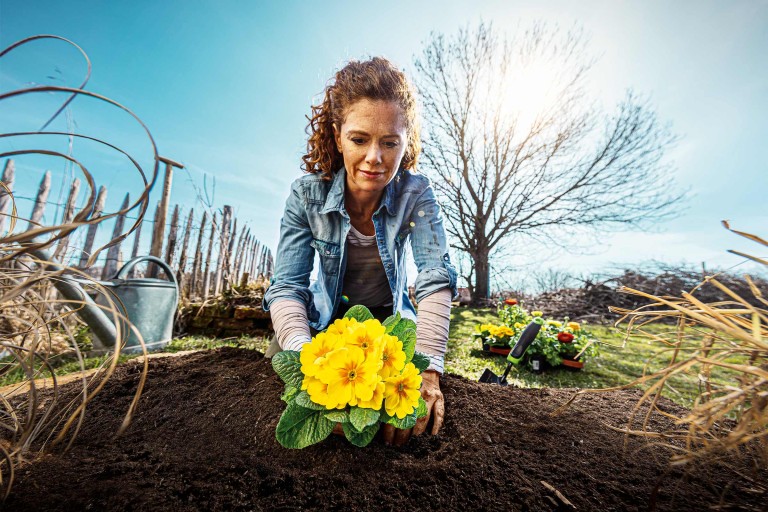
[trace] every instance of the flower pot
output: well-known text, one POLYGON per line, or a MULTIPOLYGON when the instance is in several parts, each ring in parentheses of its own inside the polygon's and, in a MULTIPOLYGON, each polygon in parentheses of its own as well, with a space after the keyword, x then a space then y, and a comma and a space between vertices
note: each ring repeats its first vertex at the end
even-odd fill
POLYGON ((565 359, 565 357, 562 361, 562 365, 567 368, 578 370, 582 369, 584 365, 584 362, 576 360, 570 359, 565 359))
POLYGON ((510 353, 511 349, 511 347, 502 347, 490 346, 489 348, 489 352, 495 354, 506 356, 510 353))

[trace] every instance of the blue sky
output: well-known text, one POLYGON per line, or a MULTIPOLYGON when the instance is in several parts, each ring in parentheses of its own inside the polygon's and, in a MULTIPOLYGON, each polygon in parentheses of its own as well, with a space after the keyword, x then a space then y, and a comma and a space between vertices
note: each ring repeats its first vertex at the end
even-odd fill
MULTIPOLYGON (((591 37, 589 48, 599 59, 590 76, 595 97, 609 109, 629 87, 650 97, 659 114, 682 139, 668 155, 675 168, 673 179, 693 192, 682 215, 648 233, 621 233, 609 236, 589 254, 537 253, 544 265, 581 272, 650 259, 732 267, 740 261, 726 249, 762 250, 723 230, 720 219, 730 219, 734 227, 766 236, 768 176, 768 87, 768 1, 695 1, 440 1, 369 3, 338 1, 317 2, 153 1, 113 2, 0 0, 0 47, 25 37, 46 32, 69 38, 85 49, 94 65, 88 88, 130 107, 150 128, 162 155, 183 162, 188 168, 175 176, 172 202, 191 206, 195 184, 202 186, 204 174, 216 178, 215 205, 230 204, 258 237, 274 249, 277 244, 279 220, 290 181, 300 175, 300 157, 305 144, 305 114, 331 74, 348 59, 383 54, 408 71, 431 31, 454 33, 459 27, 485 20, 504 32, 539 21, 565 26, 580 25, 591 37)), ((61 44, 45 41, 13 52, 0 61, 0 89, 6 91, 32 83, 79 84, 85 67, 75 51, 61 44)), ((80 131, 92 131, 146 158, 149 147, 129 118, 79 97, 72 105, 72 118, 80 131)), ((86 156, 99 184, 108 185, 110 209, 117 209, 125 191, 139 191, 138 178, 124 164, 84 143, 75 142, 74 153, 86 156)), ((39 95, 31 102, 27 97, 0 105, 0 132, 39 128, 61 97, 39 95)), ((31 196, 45 166, 54 172, 54 184, 66 171, 60 162, 38 160, 19 162, 17 181, 31 196)), ((23 147, 22 141, 4 142, 0 150, 23 147)), ((31 206, 21 201, 22 213, 31 206)), ((67 127, 62 116, 57 127, 67 127)))

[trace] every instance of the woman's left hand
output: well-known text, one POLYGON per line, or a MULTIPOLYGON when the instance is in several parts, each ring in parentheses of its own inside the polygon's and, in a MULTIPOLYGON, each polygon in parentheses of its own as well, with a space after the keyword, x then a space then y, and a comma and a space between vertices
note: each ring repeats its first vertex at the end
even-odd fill
POLYGON ((433 425, 430 433, 435 436, 443 425, 445 410, 444 398, 439 383, 439 373, 433 370, 425 370, 422 374, 422 380, 421 394, 426 403, 427 412, 426 416, 418 419, 416 425, 411 429, 400 430, 389 424, 384 425, 382 430, 384 443, 388 445, 402 446, 410 439, 411 435, 420 435, 425 431, 431 418, 433 418, 433 425))

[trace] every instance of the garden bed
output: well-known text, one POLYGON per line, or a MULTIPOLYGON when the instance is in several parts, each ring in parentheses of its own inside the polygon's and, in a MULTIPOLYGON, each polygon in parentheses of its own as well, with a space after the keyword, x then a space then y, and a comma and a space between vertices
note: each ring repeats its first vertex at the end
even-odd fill
MULTIPOLYGON (((635 390, 585 395, 557 417, 549 414, 572 395, 572 390, 503 388, 447 375, 442 383, 446 399, 447 419, 441 435, 416 437, 402 448, 387 447, 377 440, 365 449, 356 448, 335 435, 318 445, 302 450, 287 450, 279 446, 273 433, 284 404, 278 399, 284 385, 258 351, 224 348, 176 357, 149 360, 150 375, 134 421, 122 437, 113 439, 135 390, 141 367, 134 362, 124 363, 89 407, 85 423, 70 453, 49 455, 18 470, 6 510, 263 510, 327 509, 364 510, 452 509, 479 510, 569 510, 568 501, 581 510, 703 510, 722 502, 737 508, 759 510, 768 496, 718 466, 668 469, 669 451, 640 438, 630 438, 625 450, 624 436, 608 427, 623 428, 640 392, 635 390)), ((657 415, 650 424, 656 429, 671 428, 667 420, 657 415)), ((664 399, 662 407, 679 413, 680 407, 664 399)), ((71 399, 79 389, 70 384, 63 391, 71 399)), ((739 461, 729 460, 731 466, 749 472, 739 461)))

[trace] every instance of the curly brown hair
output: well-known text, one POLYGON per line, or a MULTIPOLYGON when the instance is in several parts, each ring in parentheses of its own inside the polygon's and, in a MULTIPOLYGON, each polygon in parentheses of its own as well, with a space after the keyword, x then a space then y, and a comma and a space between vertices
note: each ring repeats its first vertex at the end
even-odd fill
POLYGON ((392 101, 402 108, 405 118, 408 141, 401 165, 405 169, 415 169, 421 149, 420 133, 415 95, 412 87, 405 75, 386 59, 381 57, 374 57, 366 61, 352 60, 337 72, 332 82, 327 85, 322 103, 311 106, 311 116, 306 116, 309 122, 306 130, 308 135, 307 152, 302 158, 303 162, 302 169, 308 173, 320 173, 325 180, 331 180, 334 174, 343 164, 342 154, 338 151, 334 137, 333 126, 341 127, 350 106, 361 99, 392 101))

